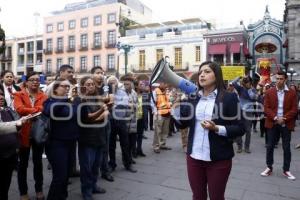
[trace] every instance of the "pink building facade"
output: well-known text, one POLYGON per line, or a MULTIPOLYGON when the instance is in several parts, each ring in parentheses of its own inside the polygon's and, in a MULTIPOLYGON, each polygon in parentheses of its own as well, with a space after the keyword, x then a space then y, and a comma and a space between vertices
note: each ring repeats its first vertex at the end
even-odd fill
MULTIPOLYGON (((118 50, 116 46, 119 36, 119 24, 120 16, 124 16, 128 18, 134 18, 134 20, 143 23, 149 21, 151 18, 151 11, 146 6, 145 8, 147 12, 138 11, 128 5, 123 0, 122 2, 109 0, 105 1, 89 1, 81 3, 76 3, 66 6, 64 10, 53 12, 53 16, 51 16, 44 18, 44 32, 43 37, 44 57, 44 73, 50 75, 54 75, 62 64, 69 64, 74 67, 76 74, 84 74, 89 72, 92 67, 99 66, 103 67, 107 72, 112 74, 116 72, 118 63, 118 50)), ((134 2, 139 4, 139 1, 134 2)))

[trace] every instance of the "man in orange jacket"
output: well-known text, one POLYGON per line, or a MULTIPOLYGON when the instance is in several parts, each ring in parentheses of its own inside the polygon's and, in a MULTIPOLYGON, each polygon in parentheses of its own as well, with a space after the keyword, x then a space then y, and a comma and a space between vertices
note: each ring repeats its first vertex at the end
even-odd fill
POLYGON ((170 111, 171 107, 168 94, 166 92, 167 86, 168 85, 164 83, 160 83, 159 87, 154 90, 153 93, 153 98, 151 102, 152 112, 153 110, 154 122, 155 126, 153 142, 153 148, 155 153, 160 153, 160 149, 165 150, 171 150, 171 148, 167 146, 166 145, 166 139, 169 131, 170 115, 170 111))

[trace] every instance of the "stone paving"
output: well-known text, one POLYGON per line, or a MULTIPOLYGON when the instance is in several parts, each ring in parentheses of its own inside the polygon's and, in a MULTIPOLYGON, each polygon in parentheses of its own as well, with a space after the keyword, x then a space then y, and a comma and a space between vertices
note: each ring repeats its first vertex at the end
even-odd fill
MULTIPOLYGON (((185 155, 181 149, 179 132, 168 139, 168 143, 173 149, 170 151, 163 151, 159 154, 153 153, 151 147, 153 132, 149 130, 145 135, 149 138, 144 141, 144 150, 147 155, 147 158, 140 158, 136 159, 137 164, 135 166, 139 171, 135 174, 129 173, 124 170, 120 160, 120 153, 118 153, 118 166, 113 174, 115 181, 111 183, 99 178, 99 185, 107 190, 107 194, 94 195, 95 200, 191 200, 192 196, 187 177, 185 155)), ((298 126, 292 136, 291 149, 292 147, 292 155, 291 172, 298 178, 294 181, 289 180, 282 176, 282 170, 283 154, 280 142, 279 149, 275 149, 274 158, 275 162, 274 167, 274 174, 270 177, 261 177, 259 173, 265 169, 265 154, 264 139, 259 137, 259 133, 253 133, 252 136, 251 154, 242 153, 235 156, 233 162, 233 167, 227 187, 226 194, 226 199, 233 200, 300 200, 300 150, 294 149, 295 144, 300 143, 299 128, 298 126)), ((72 183, 69 187, 69 199, 76 200, 82 199, 80 192, 80 182, 79 178, 71 178, 72 183)), ((9 200, 19 199, 16 174, 14 174, 10 190, 9 200)), ((46 169, 47 163, 46 158, 44 161, 44 188, 45 194, 47 194, 51 178, 51 171, 46 169)), ((32 162, 28 171, 29 193, 33 200, 34 194, 34 182, 32 176, 32 162)))

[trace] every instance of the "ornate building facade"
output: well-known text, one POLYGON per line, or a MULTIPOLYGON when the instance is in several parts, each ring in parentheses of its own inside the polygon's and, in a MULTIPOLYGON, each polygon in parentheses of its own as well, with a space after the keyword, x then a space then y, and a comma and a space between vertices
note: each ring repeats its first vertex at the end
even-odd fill
POLYGON ((268 7, 267 5, 264 15, 263 19, 253 24, 248 25, 248 42, 250 54, 252 55, 252 62, 253 68, 259 68, 259 62, 264 59, 269 60, 270 66, 268 66, 273 73, 280 69, 284 69, 285 59, 285 50, 283 47, 284 42, 286 38, 283 27, 283 22, 272 18, 269 11, 268 7))

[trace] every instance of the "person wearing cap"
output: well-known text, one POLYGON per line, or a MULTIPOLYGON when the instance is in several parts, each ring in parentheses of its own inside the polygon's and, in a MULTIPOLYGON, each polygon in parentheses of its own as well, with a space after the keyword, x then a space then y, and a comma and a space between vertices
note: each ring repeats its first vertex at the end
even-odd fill
MULTIPOLYGON (((245 134, 244 151, 247 153, 251 153, 250 149, 251 133, 252 120, 254 119, 253 113, 255 102, 258 98, 258 95, 256 90, 252 85, 252 81, 251 77, 247 76, 246 77, 239 77, 232 81, 232 83, 234 87, 237 91, 239 95, 239 97, 244 118, 243 122, 245 127, 245 134), (240 86, 238 82, 239 82, 241 78, 242 78, 242 83, 240 86)), ((243 149, 243 141, 242 137, 238 137, 236 141, 237 142, 238 148, 237 153, 241 153, 243 149)))

